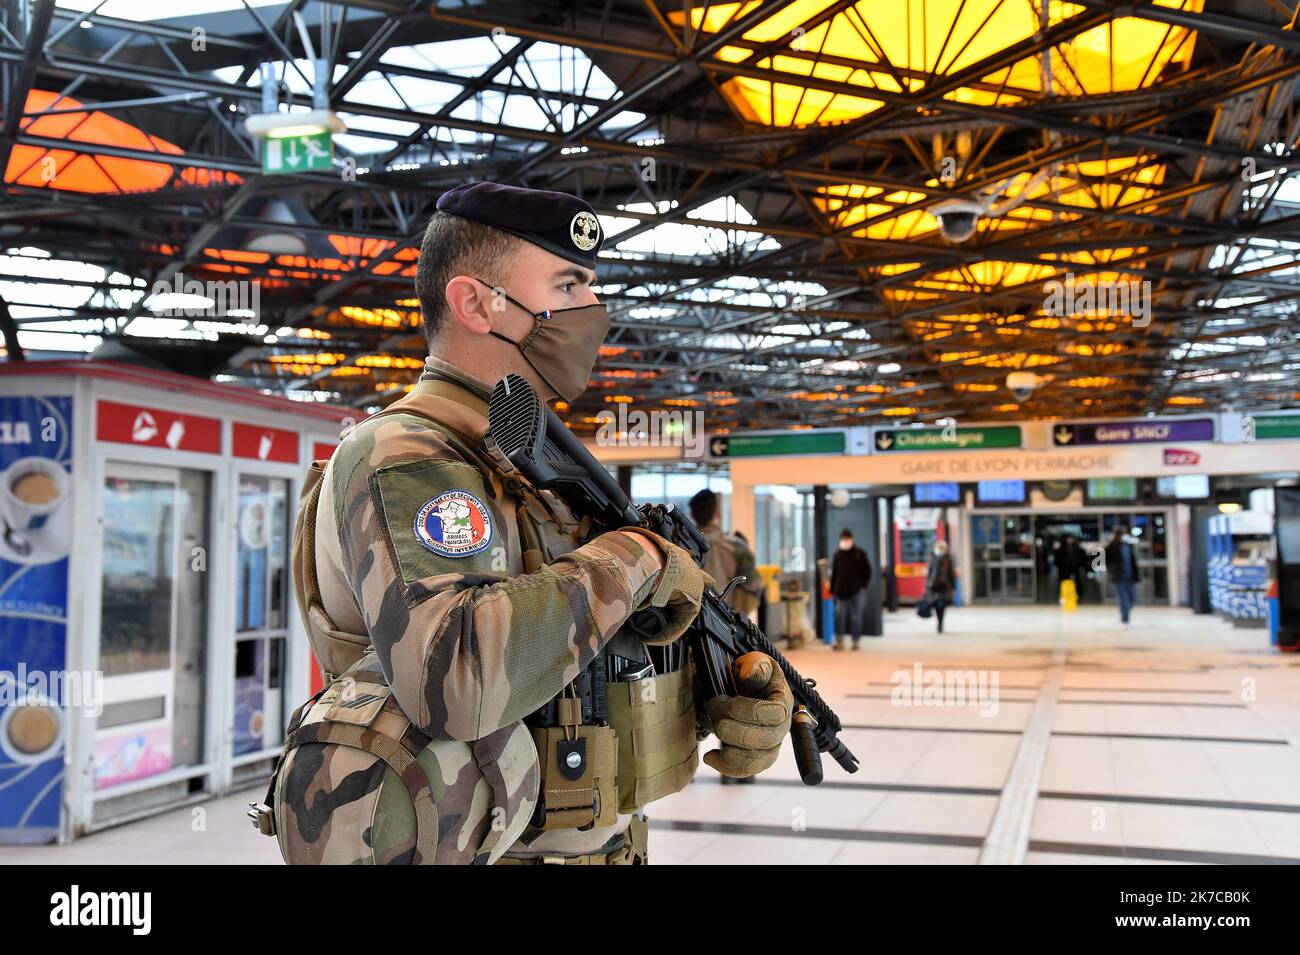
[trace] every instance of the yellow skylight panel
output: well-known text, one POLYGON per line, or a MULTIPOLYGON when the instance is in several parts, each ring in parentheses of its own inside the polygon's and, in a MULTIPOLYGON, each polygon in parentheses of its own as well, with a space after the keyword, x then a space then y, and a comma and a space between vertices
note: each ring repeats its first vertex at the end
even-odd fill
MULTIPOLYGON (((692 28, 711 33, 716 32, 730 24, 733 20, 746 15, 759 4, 760 0, 751 0, 744 3, 727 3, 704 7, 698 7, 690 9, 692 28)), ((671 21, 679 25, 683 22, 684 17, 681 11, 674 11, 669 14, 671 21)))
POLYGON ((1070 353, 1086 357, 1093 357, 1111 355, 1122 351, 1124 346, 1120 344, 1102 344, 1070 343, 1065 346, 1065 350, 1070 353))
MULTIPOLYGON (((750 28, 741 38, 748 44, 775 47, 769 56, 753 59, 751 47, 730 45, 718 57, 728 62, 750 61, 762 69, 902 92, 923 90, 927 77, 958 73, 1042 31, 1040 3, 1018 0, 859 0, 809 29, 804 27, 831 5, 831 0, 799 0, 750 28)), ((1044 90, 1044 57, 1050 70, 1050 94, 1074 96, 1130 91, 1151 85, 1170 67, 1186 67, 1192 52, 1195 31, 1134 17, 1124 17, 1099 26, 982 78, 981 85, 960 87, 946 94, 950 100, 981 105, 1012 105, 1044 90)), ((752 122, 778 126, 834 123, 859 118, 881 107, 876 99, 829 93, 821 108, 797 106, 798 96, 766 80, 738 77, 724 81, 720 89, 740 115, 752 122), (773 99, 786 106, 772 109, 773 99)), ((758 7, 756 2, 713 5, 689 10, 691 26, 704 33, 717 33, 758 7)), ((1047 9, 1050 26, 1084 12, 1080 4, 1051 0, 1047 9)), ((1155 0, 1157 5, 1200 13, 1205 0, 1155 0)), ((669 21, 680 27, 688 14, 670 10, 669 21)))
POLYGON ((1068 386, 1076 388, 1089 388, 1093 389, 1102 388, 1109 388, 1119 383, 1117 378, 1105 376, 1085 376, 1069 379, 1066 383, 1068 386))
POLYGON ((985 354, 975 351, 941 352, 936 359, 942 363, 954 363, 969 366, 1020 369, 1044 366, 1055 364, 1063 360, 1059 355, 1036 353, 1017 353, 985 354))
MULTIPOLYGON (((1053 92, 1073 96, 1132 91, 1151 85, 1170 64, 1185 66, 1190 59, 1194 40, 1193 31, 1135 17, 1125 17, 1077 35, 1070 43, 1053 47, 1050 57, 1053 92)), ((1042 89, 1042 65, 1039 56, 1013 64, 1006 79, 1010 86, 1042 89)), ((1156 0, 1154 5, 1200 13, 1203 9, 1203 0, 1156 0)), ((1053 23, 1082 12, 1080 5, 1052 2, 1050 16, 1053 23)), ((1004 70, 994 78, 1001 80, 1009 72, 1004 70)))

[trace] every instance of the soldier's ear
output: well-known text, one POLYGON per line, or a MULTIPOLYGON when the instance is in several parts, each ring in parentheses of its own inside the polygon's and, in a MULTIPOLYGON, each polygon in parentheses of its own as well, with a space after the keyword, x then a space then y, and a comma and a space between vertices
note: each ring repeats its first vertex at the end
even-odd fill
POLYGON ((492 329, 491 308, 492 290, 472 278, 462 275, 451 278, 445 289, 445 296, 451 318, 471 332, 481 335, 487 334, 492 329))

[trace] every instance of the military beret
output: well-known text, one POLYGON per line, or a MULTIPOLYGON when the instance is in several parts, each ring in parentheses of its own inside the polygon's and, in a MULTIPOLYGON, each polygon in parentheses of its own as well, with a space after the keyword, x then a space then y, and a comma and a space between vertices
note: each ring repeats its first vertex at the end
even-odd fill
POLYGON ((603 238, 601 226, 593 208, 583 200, 565 193, 517 187, 503 184, 482 181, 461 185, 442 194, 435 205, 438 210, 465 218, 506 231, 572 262, 593 269, 603 238))

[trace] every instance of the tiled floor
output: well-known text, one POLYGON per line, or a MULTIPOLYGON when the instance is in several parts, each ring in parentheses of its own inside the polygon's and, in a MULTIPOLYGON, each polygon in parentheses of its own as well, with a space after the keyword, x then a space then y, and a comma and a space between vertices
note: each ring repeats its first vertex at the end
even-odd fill
MULTIPOLYGON (((814 789, 800 785, 788 746, 778 764, 753 785, 723 787, 706 767, 690 788, 650 807, 653 863, 968 864, 993 857, 985 840, 998 814, 1015 817, 1008 793, 1028 787, 1038 798, 1026 800, 1013 859, 1033 864, 1300 862, 1300 657, 1273 653, 1262 630, 1235 629, 1216 619, 1165 608, 1140 608, 1130 629, 1120 629, 1114 609, 1085 607, 1069 617, 1050 607, 954 609, 943 636, 907 610, 886 617, 886 637, 865 641, 861 652, 832 653, 820 646, 790 655, 800 672, 814 676, 846 726, 843 737, 862 763, 852 777, 827 760, 826 783, 814 789), (896 673, 912 674, 918 662, 925 673, 975 671, 998 681, 996 697, 958 701, 919 697, 922 705, 900 706, 890 699, 896 673), (1044 713, 1051 731, 1037 753, 1025 733, 1036 713, 1044 713), (1056 665, 1060 670, 1054 708, 1038 698, 1056 665)), ((275 843, 254 833, 242 815, 244 804, 261 793, 253 790, 99 833, 62 847, 0 848, 0 864, 164 861, 203 864, 278 864, 275 843)))

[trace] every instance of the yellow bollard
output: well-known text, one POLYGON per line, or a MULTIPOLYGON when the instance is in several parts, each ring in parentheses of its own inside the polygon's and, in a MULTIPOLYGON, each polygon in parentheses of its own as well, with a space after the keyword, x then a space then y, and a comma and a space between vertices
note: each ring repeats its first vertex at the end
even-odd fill
POLYGON ((1077 589, 1074 580, 1070 579, 1064 579, 1060 585, 1060 603, 1064 611, 1068 613, 1073 613, 1077 611, 1078 601, 1077 589))

